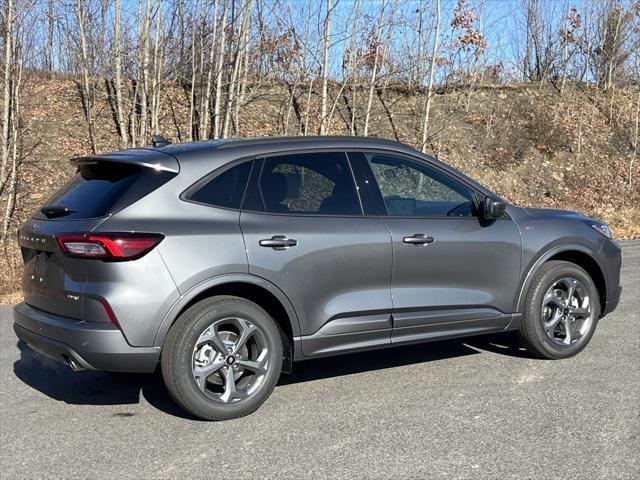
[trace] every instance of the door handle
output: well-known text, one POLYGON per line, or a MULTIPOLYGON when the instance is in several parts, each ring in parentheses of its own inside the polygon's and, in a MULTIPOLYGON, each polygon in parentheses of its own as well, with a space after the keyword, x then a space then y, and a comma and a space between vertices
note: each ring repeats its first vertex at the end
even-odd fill
POLYGON ((403 238, 403 242, 407 244, 418 245, 424 245, 432 243, 436 240, 433 237, 422 234, 415 234, 412 236, 403 238))
POLYGON ((259 245, 263 247, 272 248, 276 250, 284 250, 290 247, 296 246, 298 242, 294 239, 290 239, 283 235, 275 235, 268 239, 263 239, 259 241, 259 245))

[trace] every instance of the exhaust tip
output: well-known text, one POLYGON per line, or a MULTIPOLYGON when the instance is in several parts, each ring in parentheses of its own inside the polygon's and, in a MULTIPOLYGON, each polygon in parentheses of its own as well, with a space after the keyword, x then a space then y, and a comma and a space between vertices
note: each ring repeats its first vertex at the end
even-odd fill
POLYGON ((71 370, 75 372, 83 369, 72 359, 73 358, 67 357, 66 361, 71 370))

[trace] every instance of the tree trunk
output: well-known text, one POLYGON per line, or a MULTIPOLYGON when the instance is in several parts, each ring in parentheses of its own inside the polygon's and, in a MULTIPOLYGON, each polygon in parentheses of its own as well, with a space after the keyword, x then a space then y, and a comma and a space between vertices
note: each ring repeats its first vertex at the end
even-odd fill
POLYGON ((195 132, 195 110, 196 66, 196 20, 194 16, 192 20, 191 45, 191 77, 189 95, 189 141, 193 141, 195 132))
POLYGON ((162 5, 162 0, 158 0, 155 38, 154 43, 153 73, 151 89, 151 133, 155 134, 159 132, 159 123, 162 83, 163 58, 164 54, 164 48, 162 44, 162 30, 163 26, 162 5))
POLYGON ((385 1, 383 0, 376 36, 376 43, 374 51, 375 56, 370 78, 368 96, 364 122, 363 133, 364 137, 368 136, 370 117, 375 86, 378 69, 378 60, 380 48, 380 42, 382 31, 384 17, 385 1))
POLYGON ((0 192, 2 191, 7 179, 7 173, 9 158, 9 148, 10 144, 9 135, 9 127, 11 107, 11 67, 13 31, 13 0, 6 0, 5 13, 5 33, 3 66, 4 70, 3 98, 4 102, 3 107, 2 134, 2 155, 0 171, 0 192))
POLYGON ((20 59, 17 66, 17 77, 13 79, 11 97, 12 101, 11 118, 11 170, 9 176, 9 187, 7 193, 7 201, 3 219, 0 243, 5 244, 12 216, 15 208, 18 182, 18 159, 17 155, 18 147, 19 121, 19 98, 23 67, 23 60, 20 59))
POLYGON ((239 95, 239 82, 240 68, 243 60, 242 56, 245 51, 245 44, 248 40, 249 23, 250 19, 253 0, 249 0, 246 5, 246 9, 241 22, 240 31, 237 36, 239 40, 234 57, 232 75, 230 83, 228 87, 228 95, 223 130, 223 138, 229 137, 229 129, 232 120, 232 116, 236 111, 234 106, 237 104, 239 95))
POLYGON ((219 0, 214 0, 213 8, 212 37, 209 54, 209 59, 206 84, 201 108, 202 114, 201 129, 203 138, 209 138, 209 127, 208 123, 210 114, 210 106, 213 74, 215 67, 214 61, 216 49, 215 50, 217 31, 217 16, 219 0))
POLYGON ((50 76, 53 71, 53 47, 54 25, 54 11, 53 0, 48 0, 47 5, 47 36, 46 59, 46 68, 50 76))
POLYGON ((228 0, 223 0, 224 4, 223 13, 220 25, 220 41, 218 54, 218 58, 216 64, 216 90, 214 100, 213 136, 214 140, 220 138, 221 128, 220 114, 222 97, 222 84, 224 64, 225 54, 226 32, 226 26, 228 11, 228 0))
POLYGON ((146 145, 147 141, 148 115, 149 70, 150 44, 151 3, 151 0, 146 0, 143 24, 142 41, 143 45, 142 58, 142 87, 140 90, 140 139, 141 145, 146 145))
POLYGON ((85 19, 85 13, 84 9, 85 5, 83 0, 76 0, 76 15, 79 29, 80 43, 81 67, 83 79, 83 90, 85 114, 88 127, 88 131, 92 152, 95 154, 97 150, 93 128, 92 107, 92 102, 89 75, 87 49, 84 25, 85 19))
POLYGON ((329 61, 330 39, 331 22, 332 4, 331 0, 326 0, 327 10, 324 25, 324 40, 323 55, 322 78, 321 105, 319 135, 326 135, 329 128, 326 124, 328 88, 328 75, 329 61))
POLYGON ((630 162, 629 169, 629 187, 631 188, 633 180, 633 172, 634 166, 638 153, 638 144, 640 129, 640 87, 639 87, 637 99, 636 103, 635 122, 635 127, 633 147, 633 154, 630 162))
POLYGON ((121 0, 115 0, 115 22, 114 29, 115 69, 115 84, 116 106, 116 114, 118 125, 118 129, 120 136, 120 149, 126 149, 128 145, 126 128, 124 122, 122 84, 122 65, 121 26, 121 14, 122 10, 121 5, 121 0))
POLYGON ((429 78, 425 103, 423 124, 422 131, 421 151, 424 153, 426 150, 426 145, 428 137, 428 128, 431 104, 434 79, 434 74, 436 62, 436 58, 438 53, 439 39, 441 16, 441 4, 440 0, 436 0, 436 25, 433 48, 430 63, 429 78))

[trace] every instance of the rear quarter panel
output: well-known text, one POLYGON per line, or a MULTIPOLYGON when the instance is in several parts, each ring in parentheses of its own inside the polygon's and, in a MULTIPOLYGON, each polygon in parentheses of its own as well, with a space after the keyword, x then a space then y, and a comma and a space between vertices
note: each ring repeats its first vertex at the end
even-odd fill
POLYGON ((138 260, 119 264, 122 271, 109 273, 120 280, 120 285, 128 291, 118 293, 118 304, 113 306, 116 316, 124 315, 123 328, 129 341, 135 345, 153 345, 157 333, 166 315, 180 298, 193 287, 211 278, 226 274, 248 272, 247 258, 239 222, 239 212, 186 202, 179 198, 180 194, 199 179, 230 160, 227 155, 211 151, 199 152, 192 158, 181 159, 179 175, 152 193, 111 217, 100 226, 101 231, 128 231, 160 233, 165 237, 153 252, 138 260), (134 327, 135 321, 131 317, 137 317, 138 324, 134 327))

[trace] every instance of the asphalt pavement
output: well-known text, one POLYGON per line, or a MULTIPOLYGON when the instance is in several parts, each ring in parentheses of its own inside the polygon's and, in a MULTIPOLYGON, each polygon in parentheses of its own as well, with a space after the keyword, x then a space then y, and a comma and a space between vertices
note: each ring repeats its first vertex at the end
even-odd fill
POLYGON ((0 479, 37 478, 89 479, 226 478, 235 480, 247 478, 572 478, 640 479, 640 241, 624 243, 622 300, 617 310, 601 321, 589 346, 578 356, 561 362, 532 359, 509 334, 503 334, 426 344, 299 363, 293 375, 284 375, 269 400, 252 416, 219 424, 193 420, 174 405, 163 386, 160 375, 122 375, 86 371, 74 373, 18 344, 12 329, 11 306, 0 306, 0 479))

